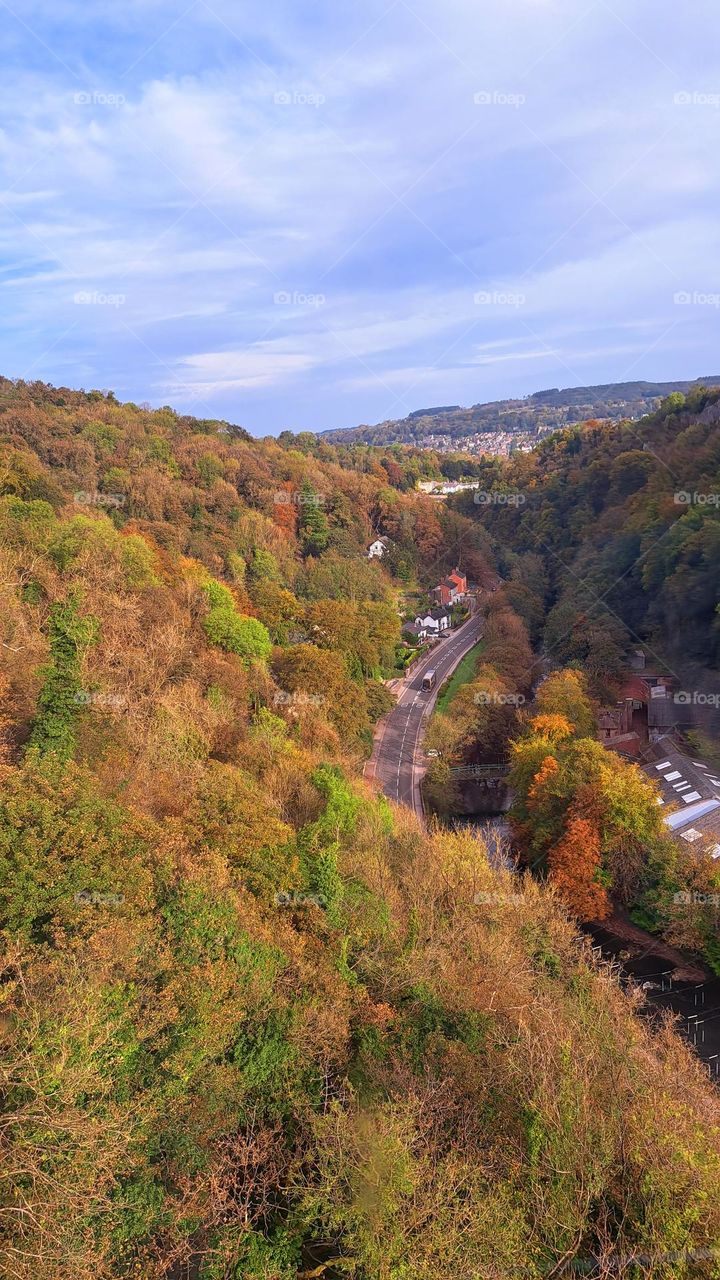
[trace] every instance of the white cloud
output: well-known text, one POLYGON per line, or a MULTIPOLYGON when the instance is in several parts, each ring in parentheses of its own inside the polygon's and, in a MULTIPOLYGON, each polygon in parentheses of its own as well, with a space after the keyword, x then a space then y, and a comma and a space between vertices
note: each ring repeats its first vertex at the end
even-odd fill
POLYGON ((714 222, 719 183, 715 158, 719 111, 673 104, 676 89, 719 89, 718 54, 694 33, 714 16, 709 0, 697 0, 693 32, 680 11, 660 11, 647 0, 627 0, 619 20, 604 6, 579 7, 571 0, 509 0, 494 9, 461 0, 440 7, 427 0, 375 1, 344 9, 320 0, 311 19, 285 0, 265 9, 212 0, 187 14, 174 1, 28 0, 22 14, 40 40, 8 17, 8 50, 0 99, 0 283, 6 303, 6 372, 16 373, 56 343, 41 372, 52 378, 54 365, 96 371, 101 386, 120 368, 139 400, 159 378, 170 380, 181 400, 187 388, 242 403, 240 392, 264 391, 269 424, 293 414, 300 386, 325 426, 341 413, 367 419, 363 388, 446 387, 443 399, 471 395, 480 369, 504 391, 516 377, 552 378, 562 365, 600 367, 627 352, 629 363, 673 323, 677 355, 703 365, 718 316, 673 307, 673 289, 706 289, 719 246, 714 222), (73 293, 87 288, 126 296, 117 314, 72 306, 73 293), (517 309, 475 306, 472 295, 480 289, 520 291, 527 301, 517 309), (278 308, 271 299, 276 292, 326 295, 322 308, 278 308), (490 106, 472 102, 480 88, 501 94, 490 106), (503 105, 502 93, 524 94, 525 105, 503 105))
POLYGON ((165 384, 168 389, 183 391, 189 390, 206 395, 222 390, 255 388, 270 386, 312 367, 315 362, 310 354, 284 351, 277 344, 267 342, 255 344, 247 350, 233 350, 198 354, 183 358, 179 363, 179 377, 176 383, 165 384))

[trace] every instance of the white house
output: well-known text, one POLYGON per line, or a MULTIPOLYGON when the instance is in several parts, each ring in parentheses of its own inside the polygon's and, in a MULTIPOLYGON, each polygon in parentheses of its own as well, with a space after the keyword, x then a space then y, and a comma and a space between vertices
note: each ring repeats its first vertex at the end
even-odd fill
POLYGON ((445 631, 450 629, 451 625, 451 618, 449 613, 443 609, 435 609, 423 616, 417 616, 415 620, 416 626, 424 628, 427 634, 436 636, 445 631))
POLYGON ((402 636, 411 642, 422 643, 427 637, 427 629, 422 625, 415 622, 404 624, 402 628, 402 636))
POLYGON ((389 548, 390 544, 389 540, 385 537, 380 537, 372 542, 368 548, 367 559, 378 558, 382 558, 389 548))
POLYGON ((417 487, 421 491, 433 497, 439 497, 452 495, 456 493, 479 488, 480 482, 476 481, 465 482, 448 480, 442 481, 418 481, 417 487))

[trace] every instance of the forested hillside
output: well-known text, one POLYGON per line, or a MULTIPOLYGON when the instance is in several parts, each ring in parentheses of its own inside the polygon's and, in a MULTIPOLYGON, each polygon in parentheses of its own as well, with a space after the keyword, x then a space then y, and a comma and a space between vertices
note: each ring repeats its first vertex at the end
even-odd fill
MULTIPOLYGON (((470 407, 444 406, 415 411, 403 419, 387 421, 380 424, 325 432, 322 438, 336 444, 369 444, 384 448, 394 443, 427 445, 433 441, 443 442, 443 447, 473 451, 479 443, 477 437, 499 432, 509 433, 519 441, 535 443, 547 433, 590 419, 609 419, 636 418, 657 408, 663 398, 674 392, 689 392, 698 384, 720 385, 720 376, 692 381, 677 381, 665 383, 631 382, 540 391, 521 399, 509 399, 476 404, 470 407)), ((485 452, 494 452, 486 440, 485 452)))
MULTIPOLYGON (((670 1030, 648 1029, 608 971, 595 962, 552 891, 530 879, 492 870, 481 843, 470 835, 428 833, 359 779, 374 722, 389 703, 381 677, 392 663, 398 633, 397 582, 427 582, 459 560, 479 579, 492 563, 494 530, 409 491, 419 459, 343 451, 300 437, 256 443, 235 427, 117 403, 112 396, 5 382, 0 417, 1 663, 0 814, 2 1274, 20 1280, 188 1280, 434 1280, 440 1275, 538 1280, 574 1269, 584 1276, 716 1277, 720 1226, 720 1105, 700 1066, 670 1030), (379 532, 393 541, 387 565, 365 559, 367 542, 379 532)), ((500 549, 521 607, 539 630, 545 605, 539 547, 508 549, 520 528, 498 511, 500 549)), ((551 469, 584 450, 566 440, 527 466, 551 469)), ((507 621, 496 629, 497 661, 518 629, 507 621)), ((517 664, 528 657, 527 643, 515 634, 517 664)))
POLYGON ((556 434, 532 453, 506 461, 486 461, 479 476, 483 500, 473 505, 473 496, 453 501, 491 532, 511 600, 554 663, 582 665, 600 693, 612 694, 630 648, 640 640, 648 646, 651 668, 677 676, 688 690, 715 692, 720 688, 720 391, 697 389, 687 395, 671 395, 657 412, 636 423, 577 426, 556 434))

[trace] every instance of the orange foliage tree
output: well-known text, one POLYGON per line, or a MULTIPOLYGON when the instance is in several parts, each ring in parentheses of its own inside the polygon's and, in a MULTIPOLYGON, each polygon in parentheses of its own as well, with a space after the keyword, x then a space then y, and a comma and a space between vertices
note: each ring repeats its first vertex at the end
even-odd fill
POLYGON ((610 914, 610 907, 605 890, 597 878, 601 863, 601 849, 600 834, 596 824, 586 817, 572 814, 569 818, 565 832, 559 841, 549 852, 548 861, 550 880, 570 909, 580 920, 603 920, 610 914))
POLYGON ((538 735, 551 741, 556 742, 570 736, 572 732, 572 727, 566 718, 559 714, 549 713, 534 717, 532 724, 533 731, 538 735))
POLYGON ((546 756, 543 760, 539 769, 533 776, 531 783, 528 790, 528 807, 532 807, 531 802, 536 801, 538 799, 543 788, 546 783, 557 776, 559 771, 559 766, 557 760, 552 756, 546 756))

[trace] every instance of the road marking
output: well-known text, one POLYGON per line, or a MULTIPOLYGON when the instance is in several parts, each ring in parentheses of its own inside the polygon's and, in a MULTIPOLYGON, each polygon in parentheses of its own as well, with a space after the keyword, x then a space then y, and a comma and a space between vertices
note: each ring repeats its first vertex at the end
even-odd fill
MULTIPOLYGON (((399 801, 402 769, 405 762, 410 765, 411 806, 422 822, 424 817, 419 792, 415 782, 418 741, 425 721, 434 707, 439 689, 431 699, 422 707, 414 739, 412 754, 405 761, 405 744, 413 710, 424 692, 420 686, 409 704, 404 700, 405 696, 413 693, 413 684, 404 689, 395 706, 388 714, 388 718, 374 747, 374 769, 373 776, 383 783, 379 773, 391 716, 400 709, 405 713, 405 725, 399 752, 398 765, 394 790, 399 801)), ((442 668, 441 680, 448 679, 457 665, 456 657, 460 653, 464 654, 477 643, 481 636, 477 623, 483 621, 474 615, 460 628, 454 641, 443 651, 440 659, 442 668), (466 625, 469 629, 466 634, 460 635, 466 625), (472 621, 476 622, 475 628, 469 628, 472 621), (449 664, 442 659, 451 659, 449 664), (469 643, 465 645, 466 635, 469 643)), ((433 661, 438 661, 433 649, 414 673, 413 680, 420 678, 433 661)), ((401 725, 397 725, 398 734, 401 725)))

